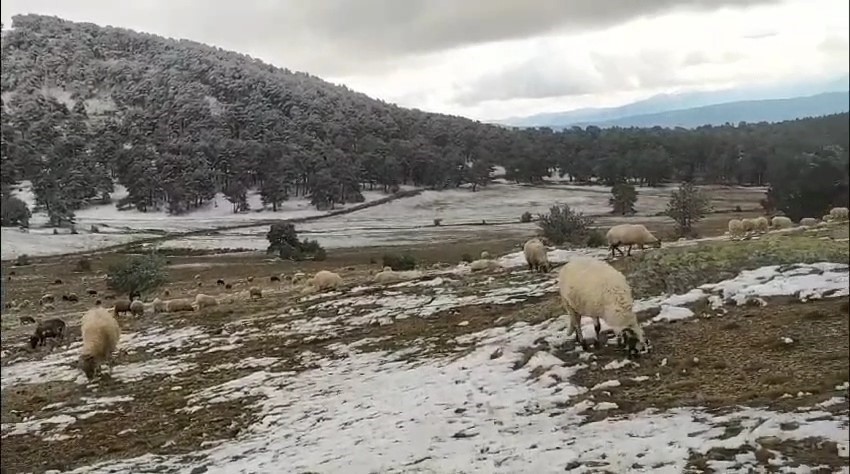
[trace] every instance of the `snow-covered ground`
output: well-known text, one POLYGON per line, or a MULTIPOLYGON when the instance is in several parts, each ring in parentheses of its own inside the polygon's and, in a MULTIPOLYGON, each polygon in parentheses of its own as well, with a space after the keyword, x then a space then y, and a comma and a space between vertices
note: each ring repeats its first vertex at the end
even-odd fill
MULTIPOLYGON (((445 317, 470 305, 514 303, 555 291, 554 276, 518 271, 472 283, 456 281, 464 267, 431 272, 422 279, 384 287, 360 286, 343 295, 337 292, 302 298, 299 307, 279 315, 233 322, 216 336, 192 325, 175 328, 152 327, 122 336, 122 350, 129 356, 145 353, 149 358, 128 364, 119 359, 115 371, 116 384, 139 383, 163 373, 172 375, 156 382, 157 389, 184 397, 187 405, 179 411, 200 415, 216 411, 217 404, 247 399, 255 420, 232 439, 209 443, 186 455, 144 455, 81 468, 73 472, 205 472, 209 473, 346 472, 472 472, 501 473, 530 472, 631 472, 637 464, 646 472, 681 473, 692 453, 705 453, 712 448, 758 447, 765 438, 780 440, 818 437, 836 442, 840 456, 848 456, 847 417, 824 412, 825 404, 791 413, 739 407, 721 415, 698 407, 645 411, 586 423, 586 415, 616 408, 612 403, 568 402, 589 390, 611 390, 620 384, 615 379, 596 387, 582 387, 570 379, 584 364, 568 365, 551 351, 539 350, 519 369, 516 364, 541 336, 555 345, 566 340, 564 317, 533 324, 522 322, 472 332, 442 343, 459 346, 451 357, 430 351, 431 340, 412 340, 399 349, 365 350, 363 346, 381 341, 371 336, 329 346, 323 355, 304 348, 298 357, 308 368, 296 371, 286 368, 291 361, 264 353, 271 347, 291 347, 368 327, 400 324, 410 318, 445 317), (248 371, 221 383, 186 391, 186 382, 236 367, 248 371), (735 421, 743 428, 730 436, 725 427, 735 421), (233 354, 225 363, 210 356, 233 354)), ((727 304, 746 304, 749 299, 785 295, 807 300, 848 294, 848 266, 828 263, 763 267, 680 295, 667 295, 635 302, 635 310, 662 309, 648 325, 694 316, 685 306, 705 297, 719 312, 727 304)), ((130 413, 135 403, 133 396, 116 397, 101 393, 75 403, 48 405, 36 416, 2 426, 2 440, 26 433, 48 440, 66 440, 78 435, 68 427, 97 413, 130 413)), ((24 384, 57 381, 86 383, 68 364, 76 356, 77 344, 37 360, 4 361, 1 380, 3 390, 24 384)), ((738 455, 735 461, 708 460, 716 472, 753 472, 757 460, 751 452, 738 455)), ((846 386, 836 387, 833 403, 845 403, 846 386)), ((553 250, 550 259, 563 262, 574 254, 553 250)), ((520 257, 514 253, 499 260, 512 267, 520 257)), ((582 324, 587 336, 594 333, 588 318, 582 324)))

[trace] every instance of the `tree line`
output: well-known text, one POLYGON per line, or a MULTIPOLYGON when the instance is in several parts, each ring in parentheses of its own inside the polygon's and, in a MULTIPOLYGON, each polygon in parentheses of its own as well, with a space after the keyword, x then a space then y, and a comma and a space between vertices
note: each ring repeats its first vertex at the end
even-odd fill
POLYGON ((468 184, 473 191, 489 183, 495 166, 505 167, 507 179, 520 183, 538 183, 553 171, 574 182, 652 186, 671 181, 762 185, 793 176, 787 170, 804 162, 823 159, 846 163, 850 128, 847 113, 785 122, 700 127, 696 129, 630 128, 515 129, 485 124, 468 119, 401 108, 305 74, 277 68, 247 56, 188 41, 36 15, 15 15, 12 29, 2 36, 2 177, 4 203, 13 184, 30 179, 38 206, 46 210, 53 225, 73 223, 74 211, 94 202, 109 202, 115 181, 128 189, 128 196, 116 204, 121 208, 164 209, 179 215, 205 205, 221 191, 237 211, 248 210, 247 192, 258 189, 264 205, 274 210, 290 197, 306 196, 319 210, 363 200, 363 189, 393 190, 404 184, 440 190, 468 184))

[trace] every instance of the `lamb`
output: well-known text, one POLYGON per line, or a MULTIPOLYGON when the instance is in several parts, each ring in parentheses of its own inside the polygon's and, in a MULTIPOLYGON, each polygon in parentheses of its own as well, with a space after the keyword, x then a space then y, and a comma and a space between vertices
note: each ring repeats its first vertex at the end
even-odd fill
POLYGON ((774 216, 771 222, 773 227, 776 229, 784 229, 793 227, 793 224, 789 217, 783 216, 774 216))
POLYGON ((51 293, 45 293, 39 300, 39 305, 43 305, 49 303, 54 303, 55 301, 55 296, 51 293))
POLYGON ((543 244, 537 237, 529 240, 525 243, 523 248, 525 257, 530 271, 540 271, 545 273, 549 271, 549 265, 546 247, 543 244))
POLYGON ((195 298, 194 303, 199 310, 210 306, 214 306, 218 305, 218 300, 211 296, 198 293, 195 298))
POLYGON ((165 312, 166 310, 166 305, 164 301, 159 298, 155 298, 152 302, 152 307, 153 311, 155 314, 165 312))
POLYGON ((109 374, 112 375, 113 359, 112 355, 117 347, 120 336, 120 328, 115 318, 106 310, 102 308, 93 308, 84 314, 81 321, 81 332, 83 344, 80 356, 80 367, 89 381, 100 373, 100 368, 103 362, 108 363, 109 374))
POLYGON ((731 219, 728 223, 728 230, 730 237, 735 238, 740 237, 744 235, 744 227, 742 221, 738 219, 731 219))
POLYGON ((470 263, 470 270, 473 272, 484 271, 488 271, 495 270, 501 268, 501 265, 497 262, 493 260, 487 259, 480 259, 474 261, 470 263))
POLYGON ((562 303, 569 317, 567 335, 576 330, 576 340, 587 351, 588 346, 584 339, 580 322, 583 315, 594 318, 594 325, 597 337, 596 342, 597 346, 601 344, 600 334, 601 328, 600 319, 604 320, 606 324, 619 333, 618 340, 626 346, 629 357, 650 351, 650 344, 638 322, 633 310, 633 301, 631 289, 623 274, 604 261, 586 257, 576 257, 566 264, 559 272, 559 289, 562 303))
POLYGON ((321 291, 328 289, 335 289, 342 285, 343 281, 339 274, 325 270, 322 270, 318 272, 311 278, 307 280, 306 285, 308 288, 312 288, 316 290, 321 291))
POLYGON ((622 224, 611 227, 606 236, 611 254, 613 259, 615 250, 619 251, 622 257, 624 253, 619 248, 620 245, 628 245, 627 255, 629 256, 633 245, 637 245, 639 249, 643 250, 644 246, 648 244, 656 248, 660 248, 661 242, 641 224, 622 224))
POLYGON ((66 324, 63 320, 57 318, 53 319, 50 319, 39 322, 33 334, 30 338, 30 345, 32 349, 34 349, 39 346, 43 346, 48 338, 54 339, 60 342, 64 340, 66 324))
POLYGON ((145 311, 145 307, 143 302, 139 300, 133 300, 129 306, 129 312, 135 316, 143 316, 145 311))
POLYGON ((822 217, 822 222, 827 223, 829 223, 831 220, 831 216, 828 214, 827 214, 822 217))
POLYGON ((262 298, 262 290, 255 286, 253 286, 249 288, 249 298, 252 299, 256 296, 258 298, 262 298))
POLYGON ((816 226, 820 223, 817 219, 813 218, 802 218, 799 223, 801 226, 812 227, 816 226))
POLYGON ((749 233, 755 230, 756 226, 755 219, 746 218, 741 220, 742 226, 745 233, 749 233))
POLYGON ((760 216, 754 219, 755 227, 755 231, 762 233, 766 233, 769 229, 769 223, 766 217, 760 216))
POLYGON ((829 213, 830 217, 830 220, 839 222, 846 221, 850 218, 850 210, 846 207, 836 207, 831 209, 829 213))
POLYGON ((130 309, 131 301, 129 300, 116 300, 114 304, 113 312, 115 317, 117 317, 123 313, 127 313, 130 309))
POLYGON ((374 277, 374 282, 381 284, 395 283, 402 280, 399 273, 395 272, 390 266, 385 266, 381 272, 377 273, 374 277))
POLYGON ((177 299, 167 300, 165 303, 165 311, 169 313, 175 312, 186 311, 194 311, 193 300, 186 298, 182 299, 177 299))

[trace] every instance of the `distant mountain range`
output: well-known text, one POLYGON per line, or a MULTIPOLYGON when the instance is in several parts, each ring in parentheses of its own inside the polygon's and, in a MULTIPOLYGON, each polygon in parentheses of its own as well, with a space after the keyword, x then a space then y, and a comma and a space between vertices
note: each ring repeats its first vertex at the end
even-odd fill
POLYGON ((648 99, 613 108, 589 108, 557 113, 549 113, 498 121, 502 125, 525 127, 547 126, 554 128, 594 125, 602 127, 650 127, 654 126, 694 128, 701 125, 761 121, 774 122, 799 118, 845 112, 850 111, 850 76, 844 76, 829 81, 778 86, 767 88, 744 88, 716 91, 657 95, 648 99))

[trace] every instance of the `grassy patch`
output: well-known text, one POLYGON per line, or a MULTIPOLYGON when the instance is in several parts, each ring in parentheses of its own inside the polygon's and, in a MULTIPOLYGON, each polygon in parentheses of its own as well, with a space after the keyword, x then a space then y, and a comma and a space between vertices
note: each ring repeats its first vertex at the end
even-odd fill
POLYGON ((850 263, 850 248, 845 241, 824 240, 805 234, 767 236, 759 240, 735 242, 711 242, 693 246, 672 248, 638 255, 631 259, 619 260, 617 264, 626 275, 632 287, 636 299, 666 293, 682 293, 703 284, 716 282, 733 277, 742 271, 755 269, 763 266, 799 263, 811 263, 823 261, 841 263, 850 263))

